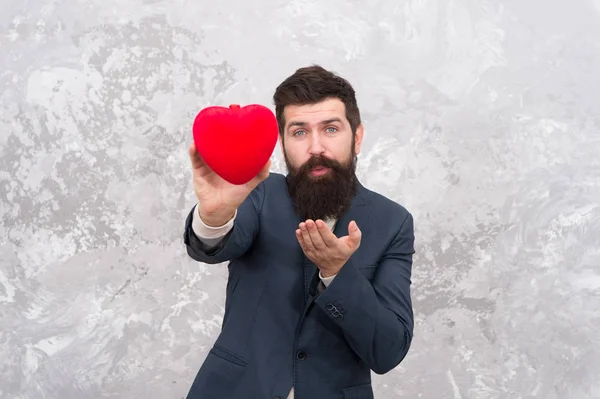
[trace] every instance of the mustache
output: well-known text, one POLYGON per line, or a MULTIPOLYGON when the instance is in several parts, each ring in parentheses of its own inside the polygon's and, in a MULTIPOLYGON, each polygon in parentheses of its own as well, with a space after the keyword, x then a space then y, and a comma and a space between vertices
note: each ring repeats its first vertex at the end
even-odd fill
POLYGON ((300 172, 307 172, 317 167, 321 167, 328 168, 332 169, 336 171, 339 171, 343 169, 342 165, 338 161, 322 156, 313 156, 300 167, 300 172))

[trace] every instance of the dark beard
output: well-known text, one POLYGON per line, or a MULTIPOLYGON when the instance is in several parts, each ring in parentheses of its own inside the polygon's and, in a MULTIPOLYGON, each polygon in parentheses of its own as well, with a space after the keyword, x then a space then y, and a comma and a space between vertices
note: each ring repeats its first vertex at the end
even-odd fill
POLYGON ((283 154, 289 172, 287 178, 288 190, 297 214, 303 221, 309 219, 315 220, 331 218, 337 220, 348 211, 357 188, 357 179, 355 174, 356 166, 356 156, 352 155, 346 166, 337 161, 321 156, 312 157, 297 170, 290 165, 287 155, 283 154), (310 170, 319 166, 330 168, 329 172, 322 176, 311 176, 310 170))

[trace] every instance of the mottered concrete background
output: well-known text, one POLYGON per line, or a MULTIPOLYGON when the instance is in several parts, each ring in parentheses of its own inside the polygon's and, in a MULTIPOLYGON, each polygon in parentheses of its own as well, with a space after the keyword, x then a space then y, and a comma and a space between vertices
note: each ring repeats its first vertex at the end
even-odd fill
MULTIPOLYGON (((600 398, 600 2, 596 0, 517 0, 245 1, 88 0, 2 0, 0 24, 0 397, 8 399, 183 398, 220 328, 227 274, 225 265, 203 265, 188 258, 182 241, 183 221, 194 203, 188 155, 193 119, 202 106, 259 103, 272 107, 273 89, 298 67, 318 63, 347 77, 356 88, 366 130, 358 173, 363 184, 405 205, 415 216, 417 242, 413 280, 416 327, 411 352, 398 368, 373 380, 376 398, 493 399, 497 398, 590 399, 600 398)), ((273 156, 273 171, 285 172, 279 146, 273 156)))

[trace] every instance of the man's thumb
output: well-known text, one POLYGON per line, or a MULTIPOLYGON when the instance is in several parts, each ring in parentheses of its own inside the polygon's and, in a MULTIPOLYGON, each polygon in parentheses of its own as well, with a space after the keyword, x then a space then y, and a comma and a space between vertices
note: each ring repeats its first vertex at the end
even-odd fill
POLYGON ((356 247, 359 245, 361 240, 362 234, 355 221, 351 221, 349 224, 348 228, 349 234, 352 244, 356 247))

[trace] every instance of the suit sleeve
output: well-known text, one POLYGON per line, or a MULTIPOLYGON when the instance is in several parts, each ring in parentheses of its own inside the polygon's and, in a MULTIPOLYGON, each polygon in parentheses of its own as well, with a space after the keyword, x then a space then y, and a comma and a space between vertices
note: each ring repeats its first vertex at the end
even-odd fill
POLYGON ((213 264, 225 262, 240 257, 245 254, 252 244, 259 230, 260 226, 259 218, 262 210, 262 206, 265 196, 265 191, 264 182, 262 182, 251 192, 245 200, 238 208, 233 222, 233 226, 225 236, 216 244, 208 245, 201 240, 195 233, 193 228, 194 214, 197 210, 195 205, 186 218, 183 238, 188 255, 193 259, 197 261, 209 264, 213 264))
POLYGON ((207 250, 213 249, 215 247, 220 243, 233 227, 235 219, 237 215, 237 209, 232 218, 222 226, 214 227, 206 225, 201 219, 197 210, 199 204, 198 203, 192 211, 192 229, 194 233, 204 245, 207 250))
POLYGON ((407 355, 413 336, 414 320, 410 290, 414 245, 413 216, 408 212, 400 229, 380 260, 372 282, 367 279, 359 270, 360 265, 355 264, 352 258, 344 265, 336 277, 316 299, 315 304, 329 315, 341 328, 347 341, 360 358, 364 360, 376 374, 384 374, 396 367, 407 355))

